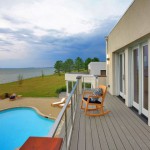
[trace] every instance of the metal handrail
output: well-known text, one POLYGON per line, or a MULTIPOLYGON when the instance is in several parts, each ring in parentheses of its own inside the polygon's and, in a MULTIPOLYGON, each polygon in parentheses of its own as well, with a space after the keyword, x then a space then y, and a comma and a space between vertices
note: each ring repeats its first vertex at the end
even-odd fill
MULTIPOLYGON (((79 83, 79 79, 77 79, 77 81, 72 90, 68 98, 67 99, 65 104, 58 116, 57 119, 56 119, 54 124, 48 136, 50 137, 54 137, 58 127, 62 119, 64 114, 66 114, 66 110, 69 103, 72 99, 72 97, 76 90, 79 83)), ((72 103, 71 104, 72 106, 72 103)))

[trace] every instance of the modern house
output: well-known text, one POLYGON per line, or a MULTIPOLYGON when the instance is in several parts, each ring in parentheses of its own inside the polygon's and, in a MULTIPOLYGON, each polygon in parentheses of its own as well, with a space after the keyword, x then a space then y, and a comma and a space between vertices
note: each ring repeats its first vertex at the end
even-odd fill
POLYGON ((94 88, 98 87, 99 83, 100 84, 106 85, 106 62, 90 62, 88 66, 89 74, 77 73, 66 73, 65 76, 67 91, 67 96, 70 93, 77 79, 75 79, 79 76, 83 77, 82 78, 82 81, 83 85, 82 85, 84 89, 87 88, 94 88))
POLYGON ((99 84, 97 81, 97 76, 82 74, 66 74, 65 77, 66 83, 72 82, 72 89, 69 94, 65 104, 56 120, 52 129, 48 136, 51 143, 48 141, 45 145, 45 141, 29 140, 19 150, 27 150, 23 148, 31 144, 30 148, 39 145, 41 141, 42 148, 37 149, 40 150, 44 150, 43 147, 49 148, 50 148, 54 145, 59 150, 61 145, 61 150, 112 150, 110 149, 119 150, 135 150, 133 149, 150 150, 150 82, 149 78, 150 74, 150 54, 149 50, 150 46, 150 0, 134 0, 134 1, 114 28, 106 38, 106 51, 107 55, 106 76, 106 82, 108 91, 105 102, 105 109, 111 110, 111 114, 99 117, 86 117, 84 111, 80 109, 80 102, 82 98, 83 83, 87 82, 91 82, 94 88, 99 84), (148 118, 148 125, 143 121, 131 110, 125 106, 136 108, 140 116, 142 114, 148 118), (125 101, 125 105, 119 100, 118 95, 125 101), (68 109, 68 104, 71 103, 70 109, 68 109), (32 141, 34 145, 31 145, 32 141))
POLYGON ((106 62, 93 62, 89 63, 88 67, 89 73, 90 74, 100 76, 106 76, 106 62))
POLYGON ((149 53, 150 45, 150 0, 134 0, 134 1, 125 13, 117 24, 106 38, 106 42, 107 64, 107 84, 109 92, 113 95, 119 95, 125 100, 125 104, 129 107, 134 107, 138 111, 139 115, 145 115, 148 119, 148 124, 150 127, 150 79, 149 81, 150 73, 150 51, 149 53))

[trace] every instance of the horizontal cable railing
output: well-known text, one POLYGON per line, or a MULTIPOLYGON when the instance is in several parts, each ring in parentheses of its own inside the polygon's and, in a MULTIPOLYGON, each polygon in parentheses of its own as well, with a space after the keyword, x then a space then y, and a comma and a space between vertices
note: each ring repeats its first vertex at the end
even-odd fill
POLYGON ((70 143, 73 127, 75 116, 76 109, 79 98, 79 82, 80 84, 79 80, 82 78, 78 77, 76 82, 70 94, 67 99, 65 104, 58 116, 48 136, 51 137, 56 137, 54 136, 61 137, 62 137, 64 142, 63 141, 62 149, 68 150, 70 145, 70 143), (68 107, 69 106, 71 107, 68 107))

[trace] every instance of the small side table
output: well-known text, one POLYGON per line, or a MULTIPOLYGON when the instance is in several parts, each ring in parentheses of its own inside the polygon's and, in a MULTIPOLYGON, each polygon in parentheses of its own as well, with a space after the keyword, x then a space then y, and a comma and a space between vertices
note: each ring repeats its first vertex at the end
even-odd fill
POLYGON ((27 140, 22 146, 19 150, 60 150, 63 140, 62 138, 57 138, 41 137, 29 137, 27 140))

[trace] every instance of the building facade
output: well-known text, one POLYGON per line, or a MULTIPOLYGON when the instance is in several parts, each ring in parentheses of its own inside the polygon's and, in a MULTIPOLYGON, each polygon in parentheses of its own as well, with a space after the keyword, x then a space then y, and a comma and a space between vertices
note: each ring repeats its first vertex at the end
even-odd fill
POLYGON ((119 95, 125 100, 125 104, 129 107, 133 107, 137 109, 139 114, 142 114, 148 118, 148 124, 150 127, 150 79, 149 81, 150 73, 150 43, 150 0, 135 0, 128 9, 114 28, 106 38, 106 42, 107 64, 106 68, 107 72, 107 78, 106 80, 109 92, 113 95, 119 95))
POLYGON ((88 66, 89 74, 94 75, 102 76, 106 76, 106 62, 91 62, 91 64, 90 62, 88 66))

